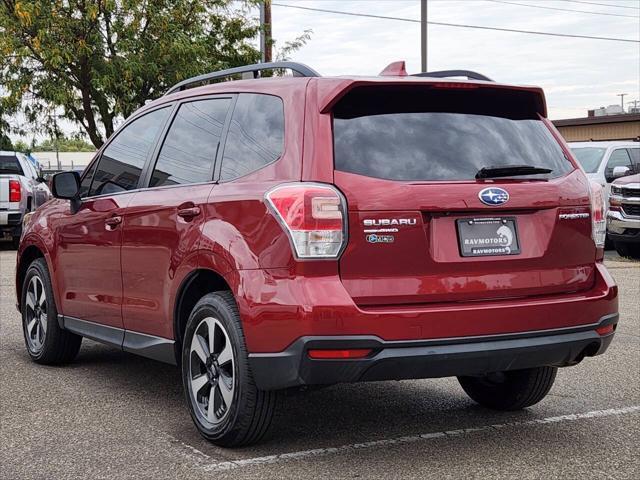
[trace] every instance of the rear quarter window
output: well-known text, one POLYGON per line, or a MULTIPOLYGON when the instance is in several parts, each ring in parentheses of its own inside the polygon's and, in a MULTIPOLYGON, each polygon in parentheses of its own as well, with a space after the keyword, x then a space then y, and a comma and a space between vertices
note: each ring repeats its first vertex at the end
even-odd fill
MULTIPOLYGON (((535 178, 554 178, 565 174, 573 169, 556 140, 531 106, 513 97, 510 108, 491 103, 475 91, 444 91, 398 89, 379 94, 372 87, 365 95, 361 92, 351 98, 348 94, 335 108, 333 124, 335 169, 376 178, 403 181, 423 181, 474 180, 477 172, 484 167, 527 165, 551 169, 552 173, 527 176, 535 178)), ((503 99, 495 98, 496 102, 509 104, 508 91, 503 99)))
POLYGON ((284 109, 282 100, 276 96, 260 94, 239 94, 231 120, 224 149, 220 175, 220 181, 229 181, 249 174, 279 159, 284 149, 284 109))

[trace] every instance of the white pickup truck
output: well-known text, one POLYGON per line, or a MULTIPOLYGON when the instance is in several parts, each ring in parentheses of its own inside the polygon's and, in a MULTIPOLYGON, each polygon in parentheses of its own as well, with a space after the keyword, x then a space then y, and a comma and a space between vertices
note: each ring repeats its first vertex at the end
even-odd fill
POLYGON ((0 151, 0 239, 11 239, 16 247, 19 243, 22 226, 22 221, 24 214, 34 210, 52 197, 49 189, 34 165, 24 154, 18 152, 0 151))

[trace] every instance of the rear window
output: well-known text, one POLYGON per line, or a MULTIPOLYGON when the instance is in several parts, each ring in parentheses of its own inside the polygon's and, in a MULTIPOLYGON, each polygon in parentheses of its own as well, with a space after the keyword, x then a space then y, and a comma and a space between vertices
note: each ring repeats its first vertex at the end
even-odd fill
POLYGON ((17 157, 16 156, 2 155, 0 157, 0 174, 11 174, 22 175, 24 174, 17 157))
POLYGON ((573 167, 548 129, 539 118, 535 101, 518 91, 487 89, 494 91, 432 89, 423 87, 386 90, 371 88, 348 94, 334 109, 334 147, 335 169, 376 178, 403 181, 427 181, 474 180, 477 172, 484 167, 527 165, 553 170, 549 173, 516 178, 554 178, 568 173, 573 167))
POLYGON ((572 152, 585 171, 588 173, 596 173, 599 167, 606 149, 604 148, 585 147, 583 148, 571 148, 572 152))

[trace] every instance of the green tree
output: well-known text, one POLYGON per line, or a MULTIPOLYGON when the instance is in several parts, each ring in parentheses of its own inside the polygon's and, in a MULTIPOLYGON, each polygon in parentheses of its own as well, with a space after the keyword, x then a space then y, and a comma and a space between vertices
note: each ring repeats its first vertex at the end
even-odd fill
POLYGON ((0 150, 11 151, 13 151, 13 145, 10 138, 5 134, 2 132, 0 132, 0 150))
POLYGON ((22 140, 19 140, 14 143, 14 147, 15 151, 16 151, 29 154, 32 150, 26 142, 22 140))
POLYGON ((57 150, 65 152, 87 152, 96 151, 95 147, 82 138, 78 136, 68 138, 60 135, 57 140, 54 138, 47 139, 38 144, 34 145, 30 150, 34 152, 49 151, 56 151, 56 141, 57 143, 57 150))
POLYGON ((21 111, 31 125, 51 126, 53 117, 60 113, 81 127, 95 147, 100 147, 113 132, 117 119, 128 116, 148 100, 160 96, 167 88, 183 79, 206 72, 256 62, 260 53, 249 43, 257 34, 259 26, 248 16, 250 3, 226 0, 0 0, 0 86, 0 110, 6 115, 21 111))

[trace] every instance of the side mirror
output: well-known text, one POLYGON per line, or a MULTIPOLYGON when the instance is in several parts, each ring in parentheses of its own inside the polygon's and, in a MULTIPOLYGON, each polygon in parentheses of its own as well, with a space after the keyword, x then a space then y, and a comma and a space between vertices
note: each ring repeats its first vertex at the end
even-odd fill
POLYGON ((620 178, 631 174, 631 172, 629 168, 625 166, 617 166, 613 168, 612 177, 614 179, 620 178))
POLYGON ((54 198, 71 200, 71 210, 74 214, 78 209, 80 205, 80 200, 79 196, 80 188, 80 175, 74 171, 65 171, 53 175, 51 182, 51 192, 54 198))
POLYGON ((80 178, 77 172, 73 171, 66 171, 55 174, 52 179, 52 194, 55 198, 64 199, 69 199, 69 200, 77 198, 80 190, 80 178))

